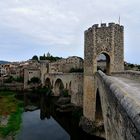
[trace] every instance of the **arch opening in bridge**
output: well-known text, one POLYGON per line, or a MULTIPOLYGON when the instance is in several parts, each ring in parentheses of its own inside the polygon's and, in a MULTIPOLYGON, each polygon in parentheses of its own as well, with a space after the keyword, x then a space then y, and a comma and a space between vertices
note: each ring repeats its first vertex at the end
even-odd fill
POLYGON ((96 126, 98 131, 101 131, 99 132, 103 138, 104 136, 105 138, 105 134, 104 123, 103 114, 102 109, 100 96, 99 91, 97 88, 96 97, 96 103, 95 118, 95 125, 98 125, 96 126))
POLYGON ((46 78, 45 82, 45 86, 48 88, 51 88, 51 82, 49 78, 46 78))
POLYGON ((61 95, 64 89, 64 85, 61 79, 57 79, 54 86, 54 94, 57 96, 61 95))
POLYGON ((67 84, 68 85, 66 82, 66 89, 68 88, 67 84))
POLYGON ((54 85, 54 80, 52 80, 52 89, 54 85))
POLYGON ((102 53, 98 55, 97 60, 97 70, 100 70, 109 75, 110 75, 111 70, 110 69, 110 57, 107 53, 103 52, 102 53))

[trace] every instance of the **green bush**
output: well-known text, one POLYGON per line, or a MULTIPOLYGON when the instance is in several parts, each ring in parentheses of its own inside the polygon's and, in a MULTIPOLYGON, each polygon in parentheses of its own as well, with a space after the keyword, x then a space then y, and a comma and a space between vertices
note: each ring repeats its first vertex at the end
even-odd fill
POLYGON ((5 83, 13 83, 11 82, 15 79, 11 76, 4 80, 5 83))
POLYGON ((15 93, 11 91, 0 91, 0 96, 6 96, 13 95, 14 97, 15 93))
POLYGON ((62 59, 62 57, 58 57, 50 56, 48 57, 44 55, 42 56, 40 56, 40 60, 51 60, 49 61, 54 62, 58 60, 62 59))
POLYGON ((67 89, 66 89, 62 91, 62 96, 67 97, 69 96, 68 91, 67 89))
POLYGON ((79 68, 71 68, 69 72, 72 73, 83 73, 84 70, 79 68))
POLYGON ((30 81, 28 81, 28 84, 32 83, 35 84, 39 84, 41 82, 39 78, 37 77, 32 77, 30 81))
POLYGON ((15 80, 13 81, 20 82, 24 82, 24 78, 22 77, 18 77, 13 79, 15 80))
POLYGON ((14 81, 19 82, 23 82, 24 80, 24 78, 23 77, 19 77, 13 78, 15 77, 11 76, 7 78, 7 80, 6 78, 4 82, 7 83, 12 83, 14 81))
POLYGON ((19 106, 16 111, 17 112, 12 113, 10 116, 8 123, 6 127, 0 127, 0 131, 2 136, 5 137, 10 134, 15 135, 16 131, 19 130, 20 126, 22 120, 21 115, 23 111, 19 106))
POLYGON ((1 110, 0 114, 1 116, 5 116, 9 115, 9 117, 7 125, 5 126, 0 125, 0 136, 5 137, 9 135, 15 135, 17 131, 18 130, 19 130, 22 119, 21 116, 22 116, 23 108, 23 102, 16 99, 15 97, 15 93, 13 92, 9 92, 1 91, 0 93, 1 101, 0 99, 1 110))
POLYGON ((38 56, 36 55, 35 54, 32 58, 32 60, 34 60, 38 61, 38 56))

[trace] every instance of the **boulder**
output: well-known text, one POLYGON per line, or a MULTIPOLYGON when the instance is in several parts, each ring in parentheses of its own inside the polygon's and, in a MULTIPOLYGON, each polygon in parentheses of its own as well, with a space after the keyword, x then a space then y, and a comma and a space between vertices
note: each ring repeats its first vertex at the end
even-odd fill
POLYGON ((70 103, 71 100, 70 97, 60 97, 57 102, 56 104, 59 105, 67 104, 70 103))

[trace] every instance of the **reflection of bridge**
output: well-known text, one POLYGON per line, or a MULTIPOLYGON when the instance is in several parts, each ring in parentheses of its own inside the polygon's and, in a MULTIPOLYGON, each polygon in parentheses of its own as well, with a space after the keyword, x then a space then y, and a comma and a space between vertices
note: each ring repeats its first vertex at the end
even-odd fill
POLYGON ((85 32, 85 44, 84 75, 84 84, 83 107, 83 112, 84 116, 81 120, 81 124, 84 130, 93 134, 104 137, 108 140, 140 140, 140 72, 130 72, 132 71, 126 72, 124 70, 124 65, 123 42, 123 26, 117 25, 119 24, 110 23, 107 27, 106 24, 101 24, 100 28, 97 24, 94 25, 85 32), (100 71, 97 72, 97 56, 103 53, 106 57, 106 67, 108 76, 100 71))

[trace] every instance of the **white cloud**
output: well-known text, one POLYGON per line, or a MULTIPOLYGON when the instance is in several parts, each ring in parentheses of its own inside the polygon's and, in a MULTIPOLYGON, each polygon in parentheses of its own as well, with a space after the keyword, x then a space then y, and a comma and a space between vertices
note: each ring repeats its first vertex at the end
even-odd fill
MULTIPOLYGON (((107 22, 118 22, 119 14, 121 17, 121 23, 125 25, 125 34, 130 40, 126 39, 129 43, 125 43, 129 45, 135 41, 135 48, 139 44, 138 39, 134 40, 134 37, 127 35, 133 32, 139 36, 140 36, 140 30, 137 28, 140 22, 139 14, 140 15, 139 9, 140 1, 136 0, 131 1, 125 0, 72 0, 68 1, 64 0, 4 0, 0 2, 0 26, 2 27, 3 25, 13 29, 18 33, 20 33, 34 40, 34 42, 45 45, 62 46, 63 48, 71 46, 71 50, 75 50, 77 51, 76 47, 79 47, 79 52, 77 53, 83 54, 83 32, 94 23, 107 22)), ((129 54, 129 49, 125 49, 127 50, 126 55, 129 54)))
POLYGON ((53 5, 42 0, 39 4, 31 0, 30 2, 26 1, 19 4, 16 0, 15 3, 12 7, 10 5, 8 9, 6 9, 3 7, 1 11, 0 18, 1 23, 6 24, 6 25, 16 29, 21 32, 34 38, 44 43, 55 44, 61 44, 63 45, 70 44, 72 40, 74 37, 73 33, 73 29, 75 26, 75 24, 78 24, 79 19, 70 11, 64 13, 57 5, 53 5))

